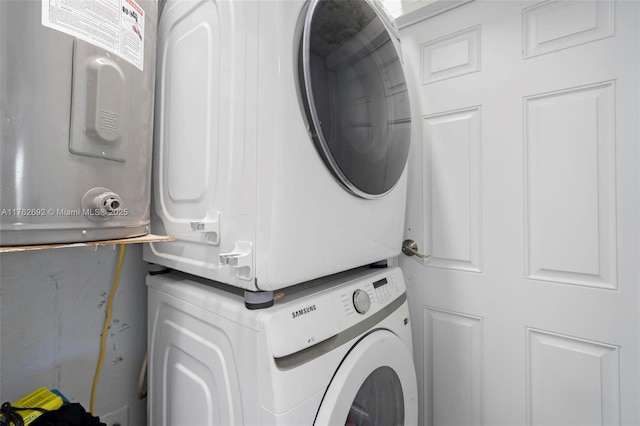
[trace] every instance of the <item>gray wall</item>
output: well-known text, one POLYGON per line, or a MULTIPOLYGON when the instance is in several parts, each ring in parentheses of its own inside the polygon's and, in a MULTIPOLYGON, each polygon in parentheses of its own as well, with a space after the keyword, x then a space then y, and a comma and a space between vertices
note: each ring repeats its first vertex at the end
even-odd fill
MULTIPOLYGON (((79 402, 89 411, 91 386, 98 358, 101 334, 106 314, 106 302, 112 285, 118 254, 117 246, 105 246, 94 248, 67 248, 0 254, 0 402, 16 400, 41 386, 58 389, 71 400, 79 402)), ((119 410, 127 406, 129 425, 144 425, 146 421, 146 401, 139 401, 136 396, 138 376, 146 349, 146 294, 145 277, 148 265, 141 260, 141 244, 132 244, 127 246, 119 287, 115 297, 111 326, 108 336, 106 351, 95 400, 95 413, 104 419, 104 414, 119 410)), ((114 417, 122 418, 122 413, 114 417)))

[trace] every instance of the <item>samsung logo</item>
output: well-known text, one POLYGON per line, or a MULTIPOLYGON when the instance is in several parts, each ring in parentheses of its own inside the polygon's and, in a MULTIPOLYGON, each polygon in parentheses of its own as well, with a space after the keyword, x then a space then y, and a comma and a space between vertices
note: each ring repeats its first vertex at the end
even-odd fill
POLYGON ((316 306, 315 304, 292 312, 292 318, 296 318, 302 315, 303 315, 307 314, 316 310, 316 306))

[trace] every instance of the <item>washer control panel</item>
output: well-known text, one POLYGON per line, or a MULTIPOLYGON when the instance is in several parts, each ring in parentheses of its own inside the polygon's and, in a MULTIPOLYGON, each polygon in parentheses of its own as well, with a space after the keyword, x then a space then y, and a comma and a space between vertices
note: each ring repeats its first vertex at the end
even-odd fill
POLYGON ((258 313, 266 322, 272 355, 276 358, 283 357, 319 343, 369 318, 385 308, 404 293, 405 287, 402 271, 397 266, 378 270, 362 271, 338 281, 331 282, 329 287, 323 289, 310 287, 308 295, 270 309, 265 309, 258 313))
POLYGON ((383 269, 378 273, 373 273, 369 275, 368 279, 363 279, 351 285, 346 285, 335 299, 336 312, 340 322, 343 327, 347 327, 353 325, 367 317, 384 308, 389 304, 402 295, 405 290, 405 286, 402 272, 398 267, 383 269))

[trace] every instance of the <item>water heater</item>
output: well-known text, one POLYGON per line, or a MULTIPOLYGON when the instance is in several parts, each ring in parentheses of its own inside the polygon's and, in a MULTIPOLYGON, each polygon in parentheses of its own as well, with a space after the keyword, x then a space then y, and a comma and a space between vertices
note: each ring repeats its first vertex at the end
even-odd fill
POLYGON ((153 118, 156 39, 158 0, 34 0, 30 1, 0 1, 0 246, 91 241, 139 236, 148 233, 153 118))

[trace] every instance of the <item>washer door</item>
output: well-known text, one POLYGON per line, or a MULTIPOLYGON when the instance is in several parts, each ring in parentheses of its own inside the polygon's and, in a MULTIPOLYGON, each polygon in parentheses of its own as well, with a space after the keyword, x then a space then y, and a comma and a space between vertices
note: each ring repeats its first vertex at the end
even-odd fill
POLYGON ((312 0, 307 13, 299 58, 301 92, 312 137, 319 153, 337 180, 353 193, 364 198, 377 198, 390 191, 399 180, 405 168, 409 149, 411 124, 409 99, 401 62, 392 37, 388 31, 389 23, 366 0, 338 1, 312 0))
POLYGON ((386 330, 380 330, 367 335, 350 351, 333 378, 323 399, 314 424, 321 425, 399 426, 417 424, 418 408, 416 375, 411 354, 408 349, 397 336, 386 330))

